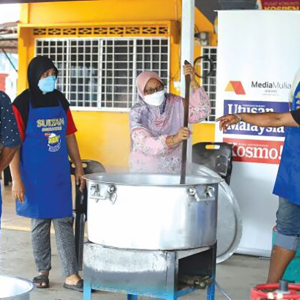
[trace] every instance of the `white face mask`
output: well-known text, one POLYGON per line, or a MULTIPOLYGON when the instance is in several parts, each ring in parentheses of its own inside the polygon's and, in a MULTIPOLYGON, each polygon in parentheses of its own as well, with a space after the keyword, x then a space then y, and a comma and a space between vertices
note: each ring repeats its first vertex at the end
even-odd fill
POLYGON ((148 105, 159 106, 162 104, 165 99, 165 91, 163 90, 158 92, 157 92, 150 95, 146 95, 144 96, 144 100, 148 105))

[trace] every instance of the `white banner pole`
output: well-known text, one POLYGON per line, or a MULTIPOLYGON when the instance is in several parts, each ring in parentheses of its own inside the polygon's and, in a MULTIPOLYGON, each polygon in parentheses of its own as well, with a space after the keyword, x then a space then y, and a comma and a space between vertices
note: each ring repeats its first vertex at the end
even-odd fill
MULTIPOLYGON (((194 57, 194 18, 195 0, 182 0, 182 7, 181 30, 181 68, 184 64, 184 61, 187 60, 193 65, 194 57)), ((187 163, 190 163, 192 160, 192 139, 189 139, 187 146, 187 163)), ((181 96, 184 98, 185 96, 185 84, 184 75, 181 69, 181 96)), ((190 127, 191 130, 191 126, 190 127)))

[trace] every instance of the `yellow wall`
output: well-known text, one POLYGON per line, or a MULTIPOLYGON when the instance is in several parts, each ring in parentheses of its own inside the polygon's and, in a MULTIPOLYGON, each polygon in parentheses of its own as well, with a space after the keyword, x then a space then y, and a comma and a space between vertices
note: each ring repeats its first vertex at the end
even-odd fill
POLYGON ((178 20, 180 16, 180 1, 176 0, 101 0, 97 1, 85 1, 42 3, 33 3, 29 4, 29 22, 33 24, 40 24, 73 23, 113 22, 118 22, 127 21, 131 22, 136 21, 151 21, 174 20, 178 20))
MULTIPOLYGON (((24 90, 27 86, 26 72, 28 63, 34 57, 34 38, 30 26, 62 26, 68 24, 77 24, 88 25, 98 23, 105 23, 110 24, 131 22, 135 23, 172 21, 171 34, 170 70, 171 80, 170 91, 178 94, 173 85, 174 81, 178 81, 180 72, 180 32, 181 0, 100 0, 98 1, 84 1, 22 4, 21 21, 19 32, 19 71, 18 92, 24 90)), ((130 149, 129 126, 128 113, 112 112, 98 112, 72 111, 78 130, 77 136, 82 158, 99 160, 107 167, 128 167, 128 157, 130 149)), ((196 124, 193 129, 193 142, 214 141, 214 124, 196 124)), ((195 16, 196 28, 213 33, 213 25, 196 9, 195 16)), ((195 57, 200 55, 200 45, 195 42, 195 57)), ((216 45, 215 36, 211 34, 211 44, 216 45)))

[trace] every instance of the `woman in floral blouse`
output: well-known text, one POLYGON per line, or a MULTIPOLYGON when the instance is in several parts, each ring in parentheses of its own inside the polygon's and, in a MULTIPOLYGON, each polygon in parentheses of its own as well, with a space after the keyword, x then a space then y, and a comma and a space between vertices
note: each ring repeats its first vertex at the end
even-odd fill
MULTIPOLYGON (((130 112, 130 126, 131 142, 130 165, 131 172, 170 173, 179 173, 181 166, 182 141, 189 138, 190 133, 187 127, 183 127, 184 111, 183 103, 184 99, 179 96, 165 93, 163 82, 155 72, 144 71, 137 77, 136 82, 138 93, 138 101, 132 108, 130 112)), ((203 88, 199 86, 195 78, 194 68, 190 65, 183 66, 184 75, 190 75, 191 79, 191 91, 189 109, 189 123, 198 123, 207 118, 211 110, 210 101, 203 88)))

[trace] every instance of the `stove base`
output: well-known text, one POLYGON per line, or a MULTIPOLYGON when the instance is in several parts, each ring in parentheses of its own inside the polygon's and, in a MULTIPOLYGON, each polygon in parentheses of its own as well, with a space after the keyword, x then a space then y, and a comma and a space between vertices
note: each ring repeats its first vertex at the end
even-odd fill
POLYGON ((215 289, 216 249, 216 244, 210 247, 206 247, 189 250, 167 251, 130 250, 104 247, 93 243, 86 243, 84 246, 84 300, 92 300, 91 289, 123 293, 127 294, 127 300, 138 300, 138 295, 152 297, 170 300, 174 300, 180 297, 196 290, 196 286, 190 283, 186 284, 186 277, 195 278, 202 276, 208 278, 207 285, 199 288, 207 288, 207 300, 214 300, 215 289))

